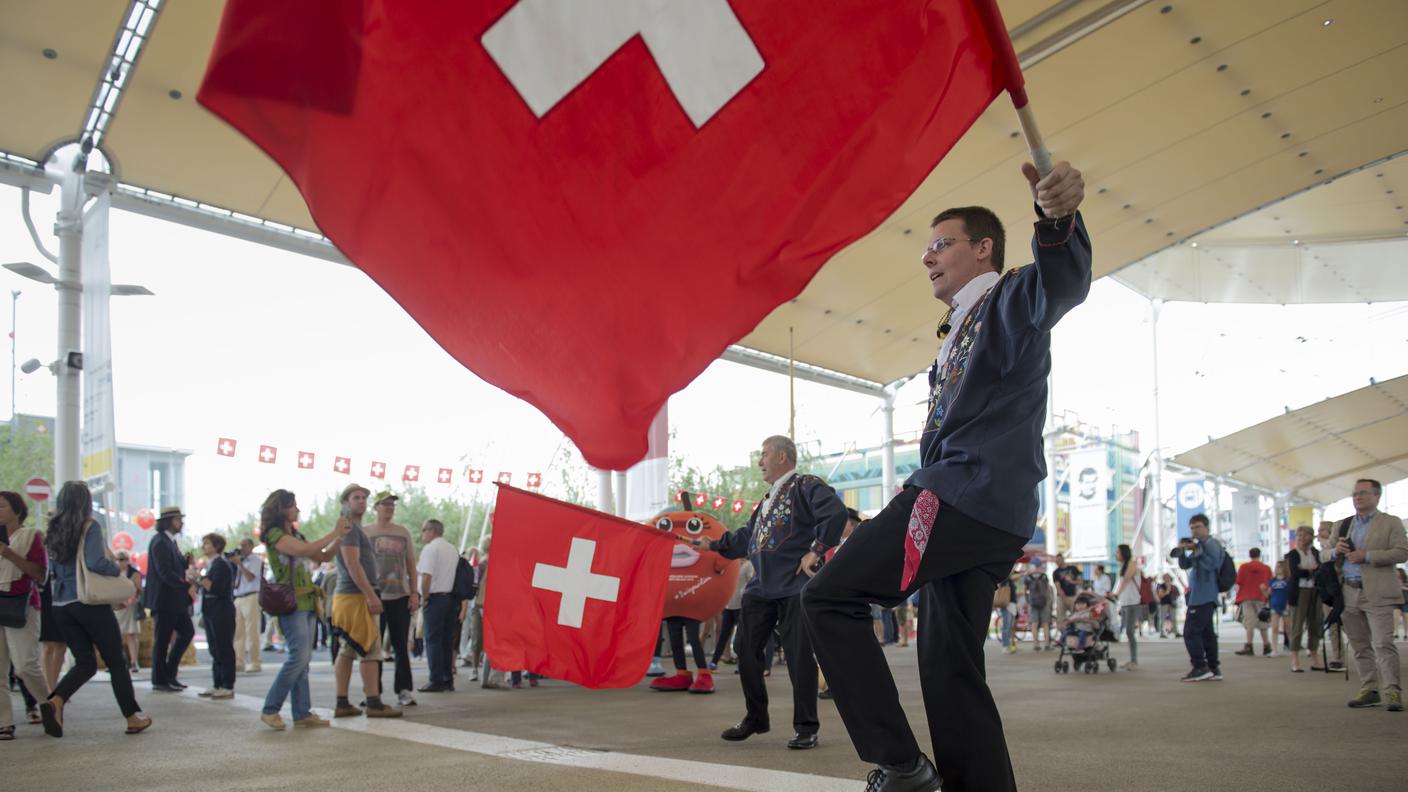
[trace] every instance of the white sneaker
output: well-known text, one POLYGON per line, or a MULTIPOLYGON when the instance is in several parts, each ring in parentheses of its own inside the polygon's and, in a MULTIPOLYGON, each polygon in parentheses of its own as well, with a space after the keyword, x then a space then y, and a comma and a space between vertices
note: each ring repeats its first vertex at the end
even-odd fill
POLYGON ((414 706, 418 705, 416 701, 409 691, 401 691, 397 696, 397 703, 399 707, 414 706))
POLYGON ((215 693, 220 689, 216 688, 208 688, 198 693, 198 696, 204 698, 213 698, 215 693))
POLYGON ((211 693, 210 698, 215 699, 232 699, 234 696, 234 691, 229 689, 217 688, 211 693))

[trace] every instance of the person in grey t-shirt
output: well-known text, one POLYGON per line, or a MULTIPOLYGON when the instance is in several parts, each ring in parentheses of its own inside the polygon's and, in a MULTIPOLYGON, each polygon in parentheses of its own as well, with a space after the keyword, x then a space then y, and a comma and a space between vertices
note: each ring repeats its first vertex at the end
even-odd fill
POLYGON ((373 626, 370 639, 365 634, 366 616, 376 617, 384 609, 376 585, 375 560, 371 541, 361 526, 370 491, 353 483, 343 490, 340 500, 342 504, 342 518, 352 525, 342 540, 336 560, 338 575, 333 612, 333 628, 343 630, 341 647, 334 664, 335 687, 337 699, 334 718, 362 715, 364 710, 352 705, 348 700, 353 664, 359 665, 365 699, 365 716, 370 717, 401 717, 400 709, 381 702, 380 675, 382 652, 379 625, 373 626), (358 607, 339 599, 340 595, 360 596, 364 601, 368 614, 353 610, 358 607))

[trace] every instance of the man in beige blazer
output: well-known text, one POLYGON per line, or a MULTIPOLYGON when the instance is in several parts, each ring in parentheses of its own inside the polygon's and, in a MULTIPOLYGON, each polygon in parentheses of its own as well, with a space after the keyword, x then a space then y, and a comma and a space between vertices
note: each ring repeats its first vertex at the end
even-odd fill
POLYGON ((1388 712, 1403 711, 1399 657, 1394 642, 1394 610, 1403 606, 1402 591, 1395 572, 1395 566, 1408 560, 1408 537, 1401 518, 1379 512, 1377 508, 1382 494, 1382 484, 1376 480, 1364 479, 1356 482, 1352 493, 1356 515, 1340 523, 1336 531, 1338 539, 1333 556, 1342 581, 1345 604, 1343 630, 1349 641, 1361 682, 1361 689, 1348 705, 1353 708, 1373 707, 1386 702, 1388 712))

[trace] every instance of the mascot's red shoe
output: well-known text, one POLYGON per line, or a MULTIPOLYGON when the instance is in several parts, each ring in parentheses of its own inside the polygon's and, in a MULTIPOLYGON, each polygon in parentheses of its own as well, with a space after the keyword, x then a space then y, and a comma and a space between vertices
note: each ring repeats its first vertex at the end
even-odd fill
POLYGON ((715 692, 715 687, 714 682, 710 673, 702 670, 687 691, 692 694, 711 694, 715 692))
POLYGON ((682 691, 691 690, 693 678, 689 671, 679 671, 673 676, 659 677, 652 681, 650 689, 660 691, 682 691))

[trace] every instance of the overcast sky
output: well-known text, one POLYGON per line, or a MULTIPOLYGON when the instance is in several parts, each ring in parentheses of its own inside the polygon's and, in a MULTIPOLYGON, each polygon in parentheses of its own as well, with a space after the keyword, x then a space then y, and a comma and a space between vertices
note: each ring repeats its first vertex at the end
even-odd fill
MULTIPOLYGON (((388 465, 388 480, 399 479, 404 464, 421 464, 423 481, 433 481, 434 468, 474 466, 514 472, 517 484, 528 471, 545 471, 563 437, 536 409, 484 383, 443 352, 396 303, 360 271, 117 210, 112 215, 111 252, 113 281, 146 285, 157 296, 115 298, 112 305, 116 422, 119 441, 190 449, 185 509, 197 526, 220 527, 255 509, 269 490, 284 485, 310 500, 347 483, 330 469, 333 455, 351 456, 356 480, 368 483, 367 467, 374 458, 388 465), (217 438, 236 437, 240 454, 232 460, 215 455, 217 438), (273 467, 255 461, 260 443, 278 446, 280 459, 273 467), (297 470, 296 452, 316 452, 318 471, 297 470)), ((1168 453, 1181 451, 1293 408, 1408 372, 1408 303, 1313 306, 1204 305, 1176 303, 1165 306, 1159 325, 1163 445, 1168 453)), ((1090 424, 1138 429, 1147 453, 1154 439, 1149 303, 1107 278, 1096 283, 1087 302, 1069 315, 1054 333, 1056 409, 1073 411, 1090 424)), ((719 361, 670 402, 675 453, 701 466, 744 464, 762 436, 787 431, 787 378, 719 361)), ((880 443, 878 400, 800 381, 797 386, 798 439, 828 451, 880 443)), ((23 291, 18 306, 18 360, 54 358, 56 321, 54 291, 3 271, 0 288, 23 291)), ((0 260, 42 263, 23 226, 18 189, 0 186, 0 260)), ((53 414, 54 379, 42 370, 19 378, 15 402, 22 413, 53 414)), ((913 432, 922 420, 925 385, 918 380, 900 392, 896 432, 913 432)), ((32 214, 52 250, 53 199, 35 195, 32 214)), ((1385 506, 1408 507, 1408 492, 1393 488, 1385 506)), ((6 383, 0 402, 8 416, 12 398, 6 383)), ((2 300, 0 316, 9 325, 11 301, 2 300)), ((472 487, 442 490, 469 498, 472 487)), ((1098 257, 1100 229, 1091 229, 1098 257)))

